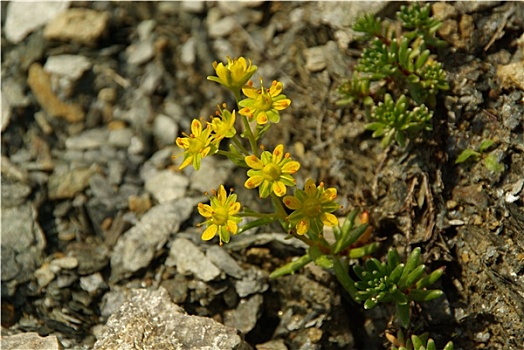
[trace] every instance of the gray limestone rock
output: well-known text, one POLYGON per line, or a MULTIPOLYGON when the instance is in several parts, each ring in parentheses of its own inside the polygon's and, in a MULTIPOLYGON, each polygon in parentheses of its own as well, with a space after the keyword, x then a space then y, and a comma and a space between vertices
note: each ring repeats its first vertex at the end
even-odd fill
POLYGON ((218 323, 209 318, 186 315, 183 309, 171 302, 168 292, 161 286, 157 292, 143 289, 131 290, 130 296, 110 318, 94 346, 94 350, 133 349, 170 349, 177 350, 192 349, 223 350, 229 349, 244 350, 252 349, 234 329, 218 323))
POLYGON ((172 244, 169 256, 166 261, 166 266, 176 266, 178 271, 183 274, 188 273, 192 273, 198 278, 204 281, 212 281, 220 275, 220 270, 213 264, 209 258, 205 256, 195 244, 189 240, 184 238, 178 238, 172 244))
POLYGON ((117 242, 111 257, 112 280, 119 280, 126 277, 142 268, 146 267, 152 260, 156 251, 165 245, 170 235, 177 232, 181 223, 189 217, 195 205, 201 199, 189 198, 183 198, 162 203, 150 209, 141 219, 137 224, 122 235, 117 242))
POLYGON ((58 340, 56 336, 52 335, 45 337, 41 337, 35 332, 30 332, 26 333, 22 333, 14 335, 2 337, 1 342, 1 348, 5 350, 35 349, 56 350, 62 350, 63 348, 61 344, 58 340))

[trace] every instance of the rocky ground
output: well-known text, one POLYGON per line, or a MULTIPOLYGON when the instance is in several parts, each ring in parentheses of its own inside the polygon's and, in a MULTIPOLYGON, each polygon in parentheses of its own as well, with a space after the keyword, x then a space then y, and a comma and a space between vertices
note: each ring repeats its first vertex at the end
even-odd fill
POLYGON ((330 272, 311 265, 294 275, 269 281, 269 272, 303 252, 304 246, 273 229, 243 234, 224 247, 200 241, 196 203, 207 200, 202 194, 222 183, 235 188, 245 204, 253 194, 241 188, 245 175, 218 158, 206 158, 201 171, 179 170, 170 157, 178 152, 173 140, 187 130, 192 119, 213 114, 217 104, 234 102, 225 90, 205 78, 213 73, 211 62, 242 55, 254 61, 265 80, 279 79, 292 103, 265 144, 282 143, 303 164, 297 181, 312 177, 337 187, 345 209, 368 209, 374 229, 373 239, 382 242, 378 259, 392 246, 404 253, 419 245, 429 267, 447 266, 440 285, 446 296, 413 311, 421 329, 429 331, 440 347, 451 338, 457 349, 523 349, 524 339, 524 126, 524 2, 458 2, 433 4, 433 13, 444 21, 438 34, 450 44, 438 54, 449 76, 450 90, 439 95, 432 130, 402 149, 392 147, 384 151, 364 128, 366 119, 360 105, 338 107, 336 88, 349 76, 362 48, 350 26, 364 10, 391 17, 402 3, 314 2, 226 3, 188 2, 116 2, 2 3, 2 174, 2 347, 8 349, 32 348, 113 349, 139 343, 145 349, 386 349, 385 331, 392 311, 386 306, 366 311, 348 299, 330 272), (495 144, 476 161, 455 164, 456 157, 466 148, 476 149, 487 138, 495 144), (485 164, 489 155, 501 169, 492 172, 485 164))

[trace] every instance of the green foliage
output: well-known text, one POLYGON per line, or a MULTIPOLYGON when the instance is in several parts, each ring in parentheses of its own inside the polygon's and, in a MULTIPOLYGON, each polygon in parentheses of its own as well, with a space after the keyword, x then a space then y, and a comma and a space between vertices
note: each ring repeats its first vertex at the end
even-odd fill
MULTIPOLYGON (((437 350, 436 346, 433 340, 428 338, 428 333, 424 333, 418 336, 416 335, 411 335, 410 339, 406 340, 403 332, 400 329, 396 337, 388 337, 393 344, 391 350, 437 350)), ((450 340, 444 347, 443 350, 453 350, 454 348, 453 344, 450 340)))
POLYGON ((408 7, 403 6, 397 14, 398 23, 388 25, 371 15, 361 16, 355 23, 353 30, 363 33, 362 39, 370 44, 364 49, 355 69, 352 79, 342 84, 338 90, 342 98, 338 104, 352 103, 360 99, 368 110, 371 122, 366 129, 375 131, 372 137, 383 137, 382 146, 386 147, 394 140, 401 146, 405 146, 406 136, 411 137, 415 131, 430 130, 429 123, 433 115, 426 106, 434 106, 438 92, 449 89, 446 74, 441 64, 432 57, 431 49, 442 46, 446 43, 436 38, 435 34, 441 23, 430 15, 430 5, 421 6, 416 3, 408 7), (388 113, 385 109, 397 107, 394 112, 388 113), (398 104, 391 101, 395 100, 400 101, 398 104))
POLYGON ((500 162, 498 153, 496 150, 489 153, 487 153, 494 144, 494 140, 486 139, 479 145, 478 152, 470 148, 464 149, 459 155, 455 161, 455 164, 459 164, 464 163, 469 160, 478 161, 481 157, 485 167, 490 171, 497 174, 504 171, 504 166, 500 162))
POLYGON ((369 309, 373 308, 380 302, 394 302, 397 306, 397 315, 403 327, 408 327, 410 322, 410 316, 409 305, 411 301, 421 302, 435 299, 443 295, 442 290, 428 290, 426 288, 436 282, 442 275, 444 271, 442 268, 436 270, 427 275, 424 274, 426 267, 420 260, 420 256, 421 252, 420 248, 415 248, 409 256, 405 264, 400 262, 400 257, 397 251, 392 249, 388 253, 387 263, 381 262, 374 258, 367 259, 364 266, 355 265, 353 269, 359 280, 354 284, 359 291, 356 294, 356 301, 364 301, 364 308, 369 309))
POLYGON ((382 137, 381 146, 385 147, 390 144, 393 139, 403 148, 406 142, 406 138, 411 134, 422 129, 431 130, 431 126, 430 122, 433 114, 425 105, 409 108, 408 104, 408 100, 405 95, 401 95, 397 101, 393 101, 392 95, 386 94, 383 102, 379 103, 372 113, 372 119, 375 121, 366 125, 366 129, 374 131, 372 137, 382 137))
MULTIPOLYGON (((308 241, 310 245, 305 254, 301 257, 279 268, 272 273, 269 277, 274 278, 293 273, 313 261, 317 265, 327 269, 340 269, 342 265, 339 260, 341 256, 346 256, 352 258, 359 258, 373 253, 378 247, 378 243, 375 242, 356 247, 351 247, 366 231, 368 224, 355 225, 355 220, 359 211, 353 210, 347 217, 342 225, 333 227, 333 233, 336 241, 330 244, 324 238, 308 241)), ((354 296, 355 291, 352 280, 348 281, 343 274, 347 275, 347 271, 343 272, 340 270, 341 275, 336 275, 345 281, 347 287, 351 289, 350 295, 354 296)))

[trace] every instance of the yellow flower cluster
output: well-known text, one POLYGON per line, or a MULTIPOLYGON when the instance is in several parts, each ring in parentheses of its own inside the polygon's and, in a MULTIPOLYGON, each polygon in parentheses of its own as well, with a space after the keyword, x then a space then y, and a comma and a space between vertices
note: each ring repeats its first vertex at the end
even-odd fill
POLYGON ((280 220, 301 235, 309 231, 321 236, 324 225, 332 226, 338 223, 336 217, 331 213, 339 207, 335 200, 337 191, 333 188, 325 189, 322 183, 317 187, 313 180, 307 180, 304 190, 296 189, 294 196, 286 196, 288 187, 296 187, 296 181, 293 176, 300 168, 300 162, 291 159, 290 153, 285 153, 283 144, 277 145, 272 152, 264 151, 259 155, 257 143, 260 136, 272 124, 280 122, 280 112, 290 106, 291 100, 283 94, 283 83, 274 80, 269 88, 265 88, 260 78, 260 88, 255 88, 250 80, 258 68, 243 57, 232 59, 227 56, 227 64, 214 62, 215 76, 209 76, 208 79, 219 83, 234 93, 239 110, 228 110, 225 104, 217 107, 216 115, 204 124, 196 119, 191 122, 191 134, 176 138, 176 145, 183 149, 184 159, 180 166, 180 170, 191 164, 197 171, 204 157, 218 153, 226 156, 236 164, 249 169, 244 186, 249 189, 258 188, 260 199, 271 196, 277 212, 264 217, 265 214, 254 215, 253 212, 242 213, 236 194, 231 193, 227 195, 223 185, 210 197, 210 204, 199 203, 198 212, 207 220, 203 223, 207 226, 202 235, 202 240, 210 240, 218 234, 221 242, 229 242, 231 234, 237 234, 242 216, 262 217, 261 222, 280 220), (226 138, 232 140, 228 151, 220 149, 220 142, 226 138), (243 132, 237 132, 237 112, 243 124, 243 132), (246 138, 249 142, 251 150, 246 149, 242 144, 246 138), (257 126, 253 129, 251 121, 256 121, 257 126), (284 206, 291 210, 291 215, 286 211, 284 206), (243 100, 240 95, 241 92, 246 96, 243 100))

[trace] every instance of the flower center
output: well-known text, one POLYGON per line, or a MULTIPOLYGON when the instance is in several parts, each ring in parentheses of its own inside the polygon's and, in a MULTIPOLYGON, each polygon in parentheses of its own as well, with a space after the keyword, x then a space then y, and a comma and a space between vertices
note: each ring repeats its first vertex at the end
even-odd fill
POLYGON ((200 138, 192 138, 190 141, 190 143, 188 148, 188 152, 194 154, 200 152, 204 147, 204 141, 200 138))
POLYGON ((274 163, 270 163, 266 164, 263 169, 263 173, 266 179, 270 181, 274 181, 278 179, 279 178, 281 174, 281 170, 279 166, 274 163))
POLYGON ((269 94, 261 93, 257 98, 254 105, 255 108, 263 111, 267 111, 271 109, 272 105, 272 99, 270 95, 269 94))
POLYGON ((219 226, 225 225, 227 221, 229 214, 228 216, 228 211, 226 207, 222 206, 217 206, 219 207, 216 207, 213 213, 213 223, 219 226))
POLYGON ((303 203, 303 209, 306 216, 310 218, 315 218, 319 216, 322 210, 321 209, 321 202, 316 198, 307 198, 303 203))

